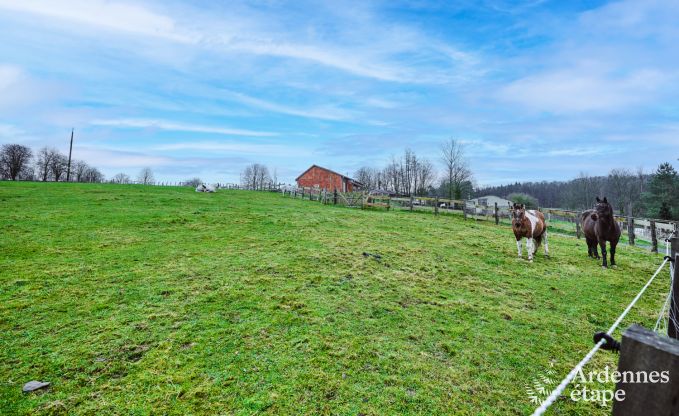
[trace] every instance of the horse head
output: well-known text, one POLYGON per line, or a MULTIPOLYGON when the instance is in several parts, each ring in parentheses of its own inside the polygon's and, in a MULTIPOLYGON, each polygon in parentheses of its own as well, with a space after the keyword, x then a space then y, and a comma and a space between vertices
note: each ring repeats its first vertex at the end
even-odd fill
POLYGON ((512 206, 510 203, 510 210, 513 224, 522 224, 525 216, 525 205, 523 204, 516 204, 515 202, 512 206))
POLYGON ((613 209, 605 196, 603 199, 596 197, 595 214, 592 215, 593 219, 595 220, 599 218, 606 219, 610 219, 613 215, 613 209))

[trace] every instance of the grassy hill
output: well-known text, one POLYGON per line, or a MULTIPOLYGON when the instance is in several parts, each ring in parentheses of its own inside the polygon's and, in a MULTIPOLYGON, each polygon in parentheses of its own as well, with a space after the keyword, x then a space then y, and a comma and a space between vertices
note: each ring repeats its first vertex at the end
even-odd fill
MULTIPOLYGON (((587 257, 585 242, 571 237, 550 237, 551 259, 538 254, 534 264, 517 258, 515 241, 509 227, 423 213, 363 211, 286 198, 276 194, 235 191, 201 194, 190 189, 115 185, 2 183, 0 189, 0 414, 367 414, 525 414, 533 410, 524 387, 550 368, 560 380, 592 345, 592 333, 607 329, 660 263, 662 257, 624 246, 619 247, 617 270, 603 270, 587 257), (35 379, 53 383, 43 394, 21 394, 22 384, 35 379)), ((652 327, 669 283, 664 279, 655 282, 622 326, 637 322, 652 327)), ((561 414, 609 414, 611 409, 565 399, 554 404, 561 414)), ((601 351, 589 367, 617 366, 617 356, 601 351)))

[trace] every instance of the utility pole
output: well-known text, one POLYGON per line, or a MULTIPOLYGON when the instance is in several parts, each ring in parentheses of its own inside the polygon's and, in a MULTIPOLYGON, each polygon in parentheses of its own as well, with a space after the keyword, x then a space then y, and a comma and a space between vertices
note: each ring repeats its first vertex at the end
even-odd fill
POLYGON ((67 176, 66 181, 70 183, 71 165, 72 147, 73 143, 74 129, 72 129, 71 137, 70 142, 69 156, 68 161, 67 172, 67 176))

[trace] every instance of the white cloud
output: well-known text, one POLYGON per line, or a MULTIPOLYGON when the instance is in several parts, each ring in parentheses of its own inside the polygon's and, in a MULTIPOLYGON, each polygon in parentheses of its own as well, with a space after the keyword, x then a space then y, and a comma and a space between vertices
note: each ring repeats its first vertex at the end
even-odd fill
POLYGON ((262 137, 279 135, 278 133, 240 129, 199 125, 178 123, 170 121, 154 119, 142 119, 124 118, 122 119, 109 119, 95 120, 89 123, 95 126, 105 126, 125 128, 140 128, 155 129, 173 131, 178 131, 202 133, 209 133, 225 135, 262 137))
POLYGON ((341 120, 349 120, 356 116, 355 112, 331 106, 324 106, 316 108, 303 109, 279 104, 253 97, 241 93, 227 92, 226 93, 229 98, 252 107, 254 107, 273 112, 297 116, 302 117, 336 121, 341 120))
POLYGON ((146 166, 151 167, 170 165, 173 163, 173 159, 167 157, 163 157, 137 152, 115 149, 80 146, 77 149, 77 158, 87 161, 87 163, 98 168, 109 169, 141 168, 146 166))
POLYGON ((665 75, 652 69, 640 70, 625 76, 618 76, 607 73, 597 73, 586 67, 567 70, 557 70, 529 76, 515 81, 504 87, 497 94, 500 99, 504 101, 517 103, 536 111, 560 113, 596 111, 614 111, 634 105, 654 100, 656 94, 667 80, 665 75))
POLYGON ((13 125, 9 124, 4 124, 0 123, 0 139, 13 139, 26 133, 23 130, 13 125))
POLYGON ((0 95, 7 89, 19 82, 22 78, 22 71, 18 67, 10 65, 0 65, 0 95))
MULTIPOLYGON (((45 0, 0 0, 0 9, 45 17, 45 24, 60 24, 67 22, 92 28, 96 37, 102 31, 141 36, 204 48, 219 53, 231 55, 243 53, 305 61, 342 71, 351 74, 383 81, 414 83, 445 83, 470 77, 469 65, 479 62, 475 56, 435 39, 430 39, 418 31, 385 23, 374 17, 362 17, 361 22, 351 21, 342 22, 349 28, 337 31, 332 39, 323 39, 302 30, 290 30, 296 23, 281 17, 233 10, 241 15, 224 16, 220 19, 194 9, 184 8, 185 13, 172 15, 128 2, 96 0, 69 0, 65 3, 45 0), (443 60, 448 62, 446 69, 438 66, 443 60)), ((88 30, 79 25, 76 30, 88 30)))
MULTIPOLYGON (((305 60, 351 73, 355 75, 386 81, 407 82, 418 82, 417 78, 401 65, 391 65, 379 61, 372 57, 361 56, 359 51, 341 50, 327 45, 320 47, 299 43, 287 43, 254 39, 226 43, 222 46, 239 52, 305 60)), ((422 81, 429 79, 427 77, 418 79, 422 81)))
POLYGON ((22 112, 24 108, 38 102, 43 105, 48 105, 58 93, 59 89, 54 83, 33 79, 21 67, 14 65, 0 64, 0 110, 3 110, 3 115, 6 116, 10 113, 22 112))
POLYGON ((168 39, 174 41, 189 43, 196 40, 187 33, 181 33, 173 19, 167 16, 153 12, 146 8, 129 3, 99 0, 72 0, 55 2, 47 0, 0 0, 0 8, 17 12, 41 15, 50 19, 58 19, 93 26, 97 28, 168 39))
POLYGON ((215 152, 225 152, 241 154, 255 154, 281 157, 282 156, 298 156, 311 155, 309 149, 286 145, 238 142, 226 142, 204 141, 196 142, 186 142, 172 143, 156 146, 152 148, 153 150, 164 151, 189 150, 215 152))

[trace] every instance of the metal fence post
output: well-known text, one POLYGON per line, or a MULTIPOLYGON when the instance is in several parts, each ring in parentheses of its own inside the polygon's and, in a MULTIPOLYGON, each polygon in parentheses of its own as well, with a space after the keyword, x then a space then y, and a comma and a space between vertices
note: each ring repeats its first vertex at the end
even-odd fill
POLYGON ((674 261, 672 266, 674 270, 672 278, 672 283, 671 292, 672 292, 668 323, 668 336, 675 339, 679 339, 679 259, 679 236, 674 236, 669 239, 670 248, 671 252, 670 257, 674 261))

